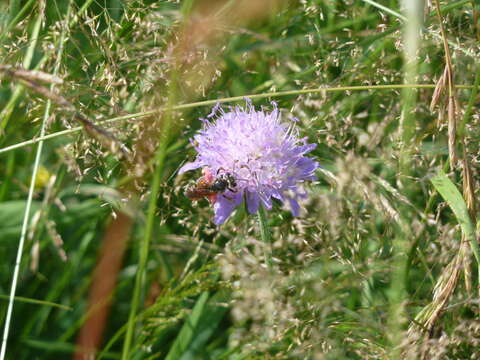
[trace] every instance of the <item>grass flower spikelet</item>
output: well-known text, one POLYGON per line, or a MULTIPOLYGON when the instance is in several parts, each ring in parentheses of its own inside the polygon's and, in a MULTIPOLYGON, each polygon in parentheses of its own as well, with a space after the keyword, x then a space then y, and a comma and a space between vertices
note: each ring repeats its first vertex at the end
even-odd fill
POLYGON ((298 216, 300 207, 297 200, 307 195, 301 190, 301 183, 316 179, 314 172, 320 165, 310 157, 304 156, 315 148, 316 144, 308 144, 305 138, 299 138, 297 130, 293 122, 282 122, 278 107, 273 102, 273 109, 270 113, 263 110, 257 111, 248 100, 245 108, 237 106, 226 113, 219 105, 215 106, 211 114, 205 119, 203 128, 194 138, 192 143, 198 154, 194 161, 186 164, 180 169, 180 173, 200 168, 214 174, 228 173, 233 175, 237 184, 235 189, 227 189, 222 195, 217 197, 214 206, 215 216, 214 221, 217 225, 224 223, 237 206, 245 199, 249 213, 256 213, 260 203, 269 211, 272 207, 272 198, 289 203, 293 215, 298 216))

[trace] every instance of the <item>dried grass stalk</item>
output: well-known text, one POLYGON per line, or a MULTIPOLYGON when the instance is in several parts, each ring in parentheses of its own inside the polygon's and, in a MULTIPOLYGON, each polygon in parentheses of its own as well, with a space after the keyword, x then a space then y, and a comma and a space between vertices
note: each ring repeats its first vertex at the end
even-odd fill
POLYGON ((448 142, 449 156, 452 167, 452 169, 457 162, 456 141, 457 118, 456 102, 453 94, 448 97, 448 142))
MULTIPOLYGON (((82 125, 87 133, 94 138, 104 147, 115 154, 119 154, 123 157, 129 159, 130 157, 130 150, 122 143, 109 131, 95 124, 91 121, 83 114, 77 111, 74 105, 61 95, 43 86, 35 80, 37 74, 41 73, 44 78, 46 73, 36 72, 19 69, 15 69, 7 67, 2 67, 0 70, 3 70, 5 74, 19 81, 25 86, 48 99, 67 110, 73 113, 73 118, 82 125)), ((52 77, 50 81, 55 81, 52 77)))
POLYGON ((439 103, 445 91, 446 79, 447 77, 448 67, 446 66, 443 73, 437 82, 432 98, 430 105, 430 111, 434 112, 434 109, 439 103))

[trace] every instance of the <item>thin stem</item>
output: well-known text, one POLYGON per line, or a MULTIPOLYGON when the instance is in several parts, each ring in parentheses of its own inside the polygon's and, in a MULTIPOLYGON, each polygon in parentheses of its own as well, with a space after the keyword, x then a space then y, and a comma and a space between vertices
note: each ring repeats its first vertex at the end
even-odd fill
POLYGON ((2 30, 2 34, 0 34, 0 43, 3 43, 3 41, 9 33, 15 26, 30 8, 36 1, 37 0, 29 0, 22 8, 20 11, 16 12, 14 17, 11 17, 11 19, 6 28, 2 30))
MULTIPOLYGON (((416 0, 405 0, 404 3, 408 21, 405 26, 403 35, 405 47, 404 52, 404 80, 406 84, 413 83, 417 76, 417 51, 419 47, 419 40, 420 20, 418 14, 419 10, 419 5, 416 0)), ((400 167, 403 174, 407 175, 410 168, 410 160, 411 156, 412 142, 415 136, 415 118, 414 109, 416 101, 416 93, 413 88, 404 88, 402 91, 402 108, 400 124, 401 128, 402 144, 400 159, 400 167)))
MULTIPOLYGON (((375 1, 371 0, 362 0, 365 2, 389 14, 394 16, 403 21, 407 21, 407 18, 401 14, 383 5, 382 5, 375 1)), ((446 5, 441 8, 440 11, 443 12, 449 11, 458 7, 460 7, 466 4, 472 0, 462 0, 452 4, 446 5)))
POLYGON ((406 17, 399 13, 395 11, 372 0, 362 0, 365 2, 383 11, 400 19, 403 21, 407 21, 407 17, 406 17))
MULTIPOLYGON (((59 308, 60 309, 69 311, 73 311, 73 308, 60 304, 49 301, 47 301, 36 299, 26 297, 16 296, 15 296, 14 300, 18 302, 28 303, 31 304, 43 306, 59 308)), ((5 295, 0 295, 0 299, 2 299, 9 300, 9 296, 5 295)))
MULTIPOLYGON (((410 224, 409 209, 402 209, 398 224, 395 228, 395 237, 393 241, 393 259, 390 288, 388 294, 389 299, 388 332, 390 343, 389 359, 401 359, 400 346, 402 341, 404 326, 406 321, 405 300, 408 296, 406 287, 408 256, 408 245, 411 235, 408 224, 410 224)), ((403 0, 407 20, 405 23, 403 36, 404 40, 404 80, 406 84, 414 83, 418 73, 417 52, 419 47, 421 24, 421 12, 419 0, 403 0)), ((406 178, 403 182, 406 192, 413 187, 409 177, 411 170, 412 144, 415 138, 416 127, 415 118, 416 93, 412 87, 402 89, 401 136, 402 145, 399 160, 401 173, 406 178)))
MULTIPOLYGON (((36 179, 39 167, 44 141, 39 141, 34 163, 25 210, 17 252, 8 305, 5 322, 1 348, 0 353, 0 360, 4 360, 6 352, 8 338, 16 290, 22 257, 24 244, 28 227, 30 217, 30 213, 35 187, 36 179)), ((61 33, 60 42, 57 53, 57 57, 54 70, 54 75, 58 74, 64 47, 64 42, 66 38, 66 34, 68 27, 68 23, 64 26, 61 33)), ((40 137, 44 137, 49 116, 50 115, 51 101, 47 100, 40 132, 40 137)), ((36 33, 35 37, 37 38, 41 23, 42 23, 43 14, 39 14, 37 20, 34 32, 36 33)), ((67 21, 70 15, 71 4, 70 1, 67 13, 67 21)), ((54 85, 53 83, 50 88, 53 89, 54 85)))
POLYGON ((480 86, 480 63, 477 65, 475 78, 474 83, 465 112, 459 126, 458 133, 459 137, 462 138, 464 137, 465 127, 472 114, 477 96, 478 90, 480 86))
POLYGON ((166 150, 165 146, 160 145, 155 156, 156 169, 154 175, 151 185, 151 192, 148 206, 146 227, 143 239, 142 240, 139 257, 139 262, 136 275, 134 289, 125 338, 122 354, 122 360, 128 360, 136 320, 136 314, 140 301, 141 289, 145 279, 146 265, 148 259, 149 245, 152 237, 157 206, 157 200, 159 195, 161 183, 161 179, 163 172, 163 166, 165 158, 166 150))
POLYGON ((11 0, 9 6, 9 16, 10 20, 14 18, 14 13, 15 15, 20 7, 20 5, 21 1, 19 0, 11 0))
MULTIPOLYGON (((36 48, 42 23, 43 14, 39 14, 36 19, 34 25, 33 30, 31 34, 31 41, 24 58, 22 63, 23 69, 29 69, 32 62, 33 57, 35 49, 36 48)), ((7 125, 9 119, 15 107, 17 101, 24 89, 23 85, 17 84, 13 93, 8 102, 5 106, 0 113, 0 128, 5 129, 7 125)))
MULTIPOLYGON (((441 14, 441 9, 440 5, 439 0, 435 0, 435 3, 437 11, 437 17, 439 22, 444 48, 445 53, 446 63, 449 68, 453 68, 452 63, 450 52, 449 50, 445 27, 443 22, 443 18, 441 14)), ((449 87, 450 89, 450 85, 454 85, 449 83, 449 87)))
MULTIPOLYGON (((172 104, 176 97, 176 89, 175 85, 178 80, 175 71, 172 75, 171 85, 169 91, 169 97, 167 110, 164 116, 164 125, 160 135, 160 140, 159 145, 155 154, 155 171, 150 188, 151 192, 148 205, 146 227, 140 250, 138 269, 136 275, 134 289, 125 338, 122 353, 122 360, 126 360, 130 359, 129 355, 136 321, 136 315, 141 296, 141 290, 145 280, 147 259, 148 261, 149 246, 153 233, 157 209, 157 200, 160 194, 161 182, 170 134, 173 122, 172 119, 172 104)), ((162 253, 160 253, 163 262, 168 276, 171 277, 171 270, 167 262, 162 253)))
MULTIPOLYGON (((249 94, 241 96, 222 98, 191 103, 167 106, 148 111, 130 114, 113 118, 98 122, 98 125, 102 125, 114 123, 126 120, 137 119, 170 110, 179 110, 212 105, 218 103, 222 103, 240 101, 248 98, 253 100, 266 98, 299 95, 313 93, 352 91, 379 90, 392 90, 408 88, 427 89, 432 89, 436 87, 436 84, 388 84, 386 85, 356 86, 332 87, 321 87, 317 88, 256 94, 249 94)), ((43 137, 39 137, 5 147, 0 149, 0 154, 7 152, 43 141, 78 132, 84 129, 80 126, 47 135, 43 137)), ((456 88, 471 89, 472 85, 457 85, 456 88)))
MULTIPOLYGON (((7 104, 0 113, 0 129, 5 129, 13 112, 13 111, 25 88, 22 84, 17 84, 7 104)), ((70 28, 76 24, 80 20, 80 15, 84 13, 93 2, 93 0, 86 0, 78 11, 76 15, 69 19, 68 27, 70 28)), ((32 36, 33 39, 30 45, 23 63, 23 67, 27 70, 30 66, 31 60, 33 56, 33 50, 36 45, 37 40, 39 37, 37 33, 35 36, 32 36)), ((34 70, 38 70, 49 60, 50 52, 46 52, 35 65, 34 70)))
MULTIPOLYGON (((408 22, 408 18, 399 13, 372 0, 362 0, 365 2, 387 13, 396 17, 404 22, 408 22)), ((439 9, 441 13, 460 7, 471 1, 469 0, 462 0, 445 6, 439 9)), ((476 58, 476 54, 469 50, 467 50, 461 47, 447 39, 446 42, 454 49, 463 53, 468 56, 471 56, 476 58)), ((422 30, 428 33, 432 36, 442 41, 444 40, 441 35, 428 29, 423 28, 422 30)), ((430 16, 434 15, 432 11, 429 15, 430 16)), ((418 12, 421 13, 421 11, 418 12)))
MULTIPOLYGON (((480 231, 480 222, 477 222, 476 227, 476 231, 472 234, 474 235, 469 237, 471 248, 477 263, 478 279, 476 281, 480 283, 480 272, 480 249, 477 238, 476 233, 477 235, 480 231)), ((480 291, 480 285, 479 287, 479 293, 480 291)))
POLYGON ((261 238, 264 244, 264 251, 266 264, 268 269, 271 270, 273 265, 272 261, 272 257, 271 240, 272 242, 270 227, 269 229, 266 213, 261 203, 258 210, 258 220, 260 231, 261 238))

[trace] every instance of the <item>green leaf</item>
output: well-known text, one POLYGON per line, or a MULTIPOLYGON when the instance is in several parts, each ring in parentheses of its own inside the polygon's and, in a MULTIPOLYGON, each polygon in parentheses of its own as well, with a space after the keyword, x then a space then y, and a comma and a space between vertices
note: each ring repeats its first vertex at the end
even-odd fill
MULTIPOLYGON (((12 240, 17 238, 20 234, 22 222, 25 211, 25 201, 21 200, 16 200, 12 201, 8 201, 0 203, 0 240, 12 240)), ((40 207, 41 203, 37 201, 33 201, 31 207, 31 214, 35 213, 40 207)))
POLYGON ((176 338, 172 347, 167 355, 166 360, 185 360, 196 359, 195 354, 200 350, 204 349, 204 346, 215 330, 223 317, 227 309, 226 307, 217 304, 221 301, 225 301, 226 297, 224 293, 217 293, 208 301, 209 296, 207 292, 203 292, 197 301, 191 313, 176 338))
POLYGON ((431 179, 433 185, 452 210, 456 217, 466 238, 470 241, 473 252, 477 261, 480 265, 480 253, 475 234, 475 228, 471 218, 466 204, 461 193, 453 183, 442 170, 436 176, 431 179))
MULTIPOLYGON (((36 299, 28 298, 27 297, 15 296, 14 299, 17 302, 22 302, 27 303, 44 306, 60 308, 60 309, 65 310, 71 311, 74 310, 70 307, 60 304, 58 304, 53 302, 36 299)), ((10 296, 6 295, 0 294, 0 300, 8 300, 10 296)))
POLYGON ((469 214, 468 209, 460 192, 450 179, 446 175, 442 170, 439 174, 432 178, 431 181, 435 188, 453 211, 465 235, 470 238, 474 233, 474 227, 469 214))

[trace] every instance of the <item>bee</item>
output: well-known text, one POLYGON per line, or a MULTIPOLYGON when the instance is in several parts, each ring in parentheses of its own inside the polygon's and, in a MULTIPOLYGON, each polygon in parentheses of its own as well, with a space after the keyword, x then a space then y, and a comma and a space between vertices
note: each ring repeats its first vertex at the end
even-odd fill
POLYGON ((215 203, 218 194, 222 194, 226 191, 236 192, 235 188, 237 185, 235 177, 230 172, 218 173, 223 169, 219 169, 216 176, 214 176, 210 169, 206 168, 203 171, 203 176, 197 180, 196 184, 187 188, 185 192, 186 197, 193 201, 199 200, 206 197, 211 203, 215 203))

